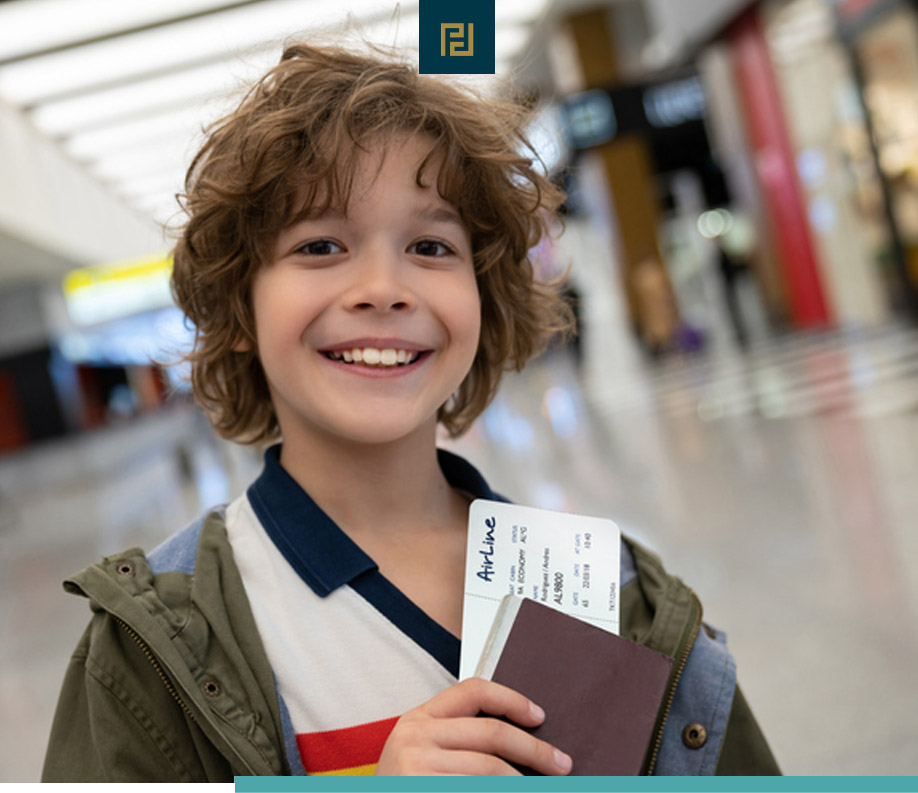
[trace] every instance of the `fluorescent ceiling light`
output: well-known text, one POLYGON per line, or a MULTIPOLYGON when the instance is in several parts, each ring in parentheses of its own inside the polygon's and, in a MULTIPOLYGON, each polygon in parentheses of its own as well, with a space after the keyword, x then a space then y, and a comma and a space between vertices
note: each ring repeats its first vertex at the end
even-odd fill
POLYGON ((150 211, 159 208, 169 208, 178 211, 180 207, 175 198, 176 191, 166 191, 161 190, 135 197, 131 199, 131 205, 138 209, 145 211, 150 211))
POLYGON ((9 65, 0 70, 0 94, 15 104, 32 104, 63 93, 75 92, 106 84, 115 76, 119 81, 177 67, 187 62, 220 57, 256 46, 281 45, 284 40, 305 32, 341 28, 351 20, 363 17, 392 15, 393 7, 388 0, 350 0, 343 6, 311 0, 267 0, 261 3, 215 14, 202 18, 166 26, 9 65))
POLYGON ((140 198, 131 200, 131 204, 140 211, 151 213, 152 212, 168 212, 172 214, 178 213, 182 211, 181 207, 175 197, 175 192, 163 192, 144 196, 140 198))
POLYGON ((182 224, 176 220, 175 213, 164 209, 159 209, 147 213, 154 221, 166 230, 166 233, 170 233, 182 224))
POLYGON ((550 5, 549 0, 499 0, 495 4, 495 21, 498 28, 505 24, 511 24, 532 23, 545 14, 550 5))
POLYGON ((390 18, 356 27, 355 32, 359 38, 385 47, 392 47, 402 49, 418 49, 419 16, 417 12, 403 12, 396 18, 390 18))
POLYGON ((161 173, 139 178, 113 185, 113 189, 119 194, 130 200, 135 200, 139 197, 158 191, 171 194, 181 191, 184 187, 184 172, 179 169, 173 172, 161 173))
POLYGON ((173 229, 184 224, 186 217, 180 206, 175 199, 173 194, 163 194, 157 199, 150 198, 145 203, 131 203, 135 211, 152 218, 155 222, 173 229))
POLYGON ((132 84, 95 92, 41 105, 32 112, 32 120, 38 128, 52 136, 138 114, 150 108, 176 106, 190 106, 194 101, 217 96, 223 96, 260 76, 276 63, 277 58, 273 52, 244 59, 236 58, 176 73, 138 81, 132 84))
POLYGON ((27 54, 150 24, 165 19, 182 16, 224 6, 229 0, 95 0, 14 0, 0 4, 0 28, 5 32, 0 42, 0 59, 13 58, 27 54))
POLYGON ((190 163, 197 149, 196 142, 191 140, 184 136, 177 135, 149 142, 143 145, 102 155, 93 160, 86 163, 87 167, 97 173, 106 172, 114 173, 130 167, 132 163, 143 160, 154 162, 170 160, 190 163))
POLYGON ((201 127, 218 118, 229 107, 214 103, 202 108, 194 107, 178 112, 163 112, 144 118, 78 134, 64 141, 64 148, 70 155, 79 160, 95 159, 108 152, 142 145, 149 141, 156 141, 166 137, 181 137, 188 141, 201 140, 201 127))
POLYGON ((83 163, 86 169, 98 174, 103 172, 124 173, 131 162, 145 158, 162 162, 167 161, 181 163, 183 169, 186 170, 198 148, 198 141, 191 140, 186 136, 177 135, 166 138, 159 142, 152 141, 113 152, 83 163))
POLYGON ((530 31, 527 26, 519 25, 497 28, 495 32, 495 54, 496 60, 509 60, 519 53, 519 52, 529 40, 530 31))
POLYGON ((150 152, 138 150, 99 160, 92 164, 88 170, 104 181, 119 182, 167 170, 174 171, 179 168, 186 170, 194 153, 185 154, 185 147, 160 149, 150 152))
POLYGON ((146 201, 132 201, 131 206, 138 212, 152 218, 160 224, 177 226, 183 224, 185 216, 179 204, 175 199, 174 194, 161 194, 153 198, 148 197, 146 201))

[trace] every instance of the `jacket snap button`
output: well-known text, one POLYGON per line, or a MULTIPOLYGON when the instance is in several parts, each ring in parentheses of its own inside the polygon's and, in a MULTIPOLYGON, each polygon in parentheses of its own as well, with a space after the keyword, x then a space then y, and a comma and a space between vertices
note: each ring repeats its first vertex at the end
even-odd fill
POLYGON ((705 727, 698 723, 691 723, 685 727, 682 733, 682 739, 685 746, 691 749, 699 749, 706 743, 707 735, 705 727))
POLYGON ((209 679, 202 684, 202 688, 205 694, 209 696, 217 696, 221 690, 220 685, 215 680, 209 679))
POLYGON ((117 563, 116 570, 120 575, 133 575, 135 568, 133 563, 126 561, 117 563))

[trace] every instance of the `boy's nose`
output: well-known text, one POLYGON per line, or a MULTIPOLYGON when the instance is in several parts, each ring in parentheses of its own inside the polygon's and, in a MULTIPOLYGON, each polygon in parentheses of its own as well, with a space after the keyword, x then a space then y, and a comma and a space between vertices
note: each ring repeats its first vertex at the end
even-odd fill
POLYGON ((396 310, 409 310, 414 306, 415 297, 406 279, 407 272, 403 264, 397 257, 390 254, 382 253, 368 256, 366 262, 355 272, 355 281, 349 292, 348 301, 353 308, 363 310, 374 309, 383 311, 396 310))

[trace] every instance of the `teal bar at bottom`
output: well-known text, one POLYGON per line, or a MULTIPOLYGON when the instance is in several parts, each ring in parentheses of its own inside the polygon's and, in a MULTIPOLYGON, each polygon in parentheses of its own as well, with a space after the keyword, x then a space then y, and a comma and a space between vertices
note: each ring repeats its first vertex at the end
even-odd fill
POLYGON ((370 793, 396 791, 400 793, 522 793, 590 793, 602 791, 613 793, 667 793, 679 791, 690 793, 844 793, 918 793, 918 776, 873 776, 851 777, 840 776, 770 777, 357 777, 314 776, 310 777, 235 777, 235 790, 241 793, 288 793, 293 791, 341 793, 370 793))

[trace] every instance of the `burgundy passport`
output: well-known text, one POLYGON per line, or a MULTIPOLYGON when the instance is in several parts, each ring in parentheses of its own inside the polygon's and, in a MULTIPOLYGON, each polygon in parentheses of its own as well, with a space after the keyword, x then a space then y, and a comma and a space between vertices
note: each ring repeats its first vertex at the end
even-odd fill
MULTIPOLYGON (((568 753, 573 759, 572 775, 639 775, 652 737, 652 733, 672 669, 673 659, 527 598, 522 600, 502 648, 492 648, 499 656, 490 679, 521 692, 545 710, 545 722, 529 732, 568 753)), ((536 773, 521 767, 522 773, 536 773)))

